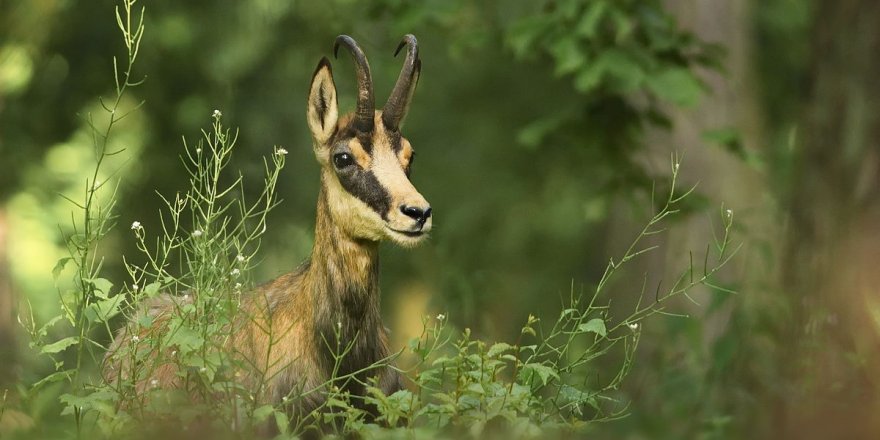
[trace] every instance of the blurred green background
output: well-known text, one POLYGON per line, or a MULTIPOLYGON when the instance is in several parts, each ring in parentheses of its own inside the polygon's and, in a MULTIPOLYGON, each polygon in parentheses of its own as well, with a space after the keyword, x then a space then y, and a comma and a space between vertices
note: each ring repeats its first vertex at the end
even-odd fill
MULTIPOLYGON (((107 274, 124 281, 121 255, 136 256, 128 225, 137 219, 149 232, 158 232, 159 193, 172 194, 188 184, 179 159, 183 136, 195 141, 215 108, 241 130, 234 164, 257 189, 264 157, 278 144, 291 152, 279 186, 284 203, 271 214, 256 281, 268 280, 294 267, 310 253, 318 177, 304 118, 308 80, 320 56, 330 56, 333 38, 342 32, 356 37, 371 61, 378 103, 385 102, 401 66, 391 54, 404 33, 418 36, 424 69, 404 132, 419 153, 412 180, 433 205, 436 229, 427 245, 408 251, 387 246, 382 249, 383 309, 398 345, 417 334, 421 315, 443 313, 486 340, 512 340, 528 315, 553 316, 570 292, 593 289, 610 257, 620 254, 649 216, 652 188, 668 185, 670 154, 682 154, 682 186, 699 185, 675 224, 655 240, 664 247, 627 267, 604 299, 619 307, 634 303, 644 279, 651 286, 668 282, 712 241, 723 209, 732 209, 743 250, 723 274, 725 286, 739 294, 697 293, 697 305, 683 300, 672 308, 690 318, 653 318, 646 326, 634 368, 619 398, 632 403, 628 418, 594 427, 595 435, 618 438, 872 437, 880 434, 877 369, 880 365, 880 29, 880 3, 873 0, 559 0, 555 1, 375 0, 188 2, 157 0, 146 3, 146 33, 134 74, 147 80, 128 97, 145 106, 121 125, 110 143, 127 149, 108 168, 121 170, 119 226, 104 243, 107 274)), ((38 319, 56 314, 59 297, 50 273, 57 259, 66 255, 57 225, 69 222, 71 208, 59 195, 79 195, 94 159, 86 117, 112 89, 112 56, 123 53, 111 1, 0 0, 0 389, 15 390, 52 370, 31 356, 15 318, 29 303, 38 319)), ((354 74, 349 58, 332 61, 342 108, 354 108, 354 74)), ((29 410, 38 423, 56 420, 57 408, 46 402, 29 410)))

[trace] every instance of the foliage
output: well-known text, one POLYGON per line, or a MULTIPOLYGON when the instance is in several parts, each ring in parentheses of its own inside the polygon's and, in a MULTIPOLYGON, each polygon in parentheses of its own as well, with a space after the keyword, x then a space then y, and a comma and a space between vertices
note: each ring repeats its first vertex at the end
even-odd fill
MULTIPOLYGON (((447 239, 438 245, 443 271, 425 274, 439 292, 449 293, 450 318, 425 320, 423 335, 409 345, 417 363, 407 366, 402 353, 394 358, 413 383, 410 390, 386 397, 373 387, 366 399, 380 409, 379 419, 372 420, 339 391, 350 377, 335 377, 310 393, 326 393, 327 405, 311 416, 290 422, 285 405, 265 406, 231 372, 242 367, 224 349, 224 337, 251 278, 264 277, 255 268, 270 210, 276 207, 275 190, 287 151, 276 147, 270 161, 263 160, 264 185, 244 187, 252 169, 231 177, 223 173, 238 142, 237 154, 267 143, 258 135, 300 119, 272 83, 252 101, 228 91, 243 127, 240 135, 223 127, 219 112, 200 143, 184 146, 185 173, 169 173, 136 189, 99 176, 106 158, 120 152, 110 147, 110 130, 137 108, 145 109, 152 130, 139 133, 158 149, 150 156, 130 152, 132 161, 149 161, 151 168, 178 169, 166 158, 180 155, 171 138, 200 124, 206 97, 216 92, 201 90, 183 99, 170 96, 163 78, 174 78, 183 89, 233 86, 283 76, 304 83, 303 49, 283 48, 275 39, 288 16, 304 21, 332 12, 303 9, 279 12, 257 42, 244 38, 249 29, 235 29, 243 43, 234 44, 211 29, 180 30, 203 10, 186 7, 145 21, 159 29, 154 43, 141 46, 144 22, 129 0, 118 15, 128 58, 115 72, 116 96, 102 107, 110 120, 105 127, 87 117, 97 161, 82 198, 70 198, 78 211, 73 233, 64 237, 71 254, 55 267, 63 313, 46 323, 32 317, 25 321, 35 349, 53 360, 54 373, 38 377, 25 400, 61 393, 64 414, 73 418, 81 434, 130 432, 158 419, 190 424, 206 413, 239 433, 259 429, 268 419, 283 433, 297 434, 319 426, 330 426, 341 434, 478 433, 499 429, 524 435, 585 430, 592 422, 615 419, 628 413, 619 387, 632 367, 643 319, 654 313, 666 313, 664 300, 684 295, 697 284, 715 288, 715 270, 729 260, 730 215, 723 214, 724 235, 701 274, 691 264, 673 287, 650 298, 643 287, 638 304, 624 319, 616 318, 603 296, 618 268, 655 247, 639 244, 682 209, 687 199, 674 192, 679 160, 673 160, 672 185, 650 207, 658 211, 621 259, 608 263, 591 295, 574 290, 562 311, 541 304, 513 342, 487 343, 478 331, 455 330, 456 323, 475 322, 476 301, 495 302, 500 291, 547 292, 547 280, 577 272, 563 262, 548 270, 557 275, 518 270, 507 279, 461 279, 465 268, 495 265, 516 269, 526 254, 539 261, 552 254, 561 261, 584 261, 598 254, 585 246, 552 246, 579 237, 608 218, 610 199, 635 187, 647 191, 655 178, 636 160, 648 124, 667 125, 664 105, 693 105, 704 88, 693 72, 694 66, 713 66, 715 50, 680 31, 658 2, 547 2, 537 6, 475 10, 465 4, 414 17, 411 24, 444 27, 460 44, 446 57, 437 50, 438 67, 464 56, 504 48, 468 73, 445 77, 439 69, 431 88, 421 87, 435 111, 453 115, 442 118, 414 115, 408 127, 424 136, 425 175, 443 175, 451 188, 442 193, 438 183, 431 184, 448 211, 447 239), (133 335, 151 323, 138 304, 167 294, 179 302, 167 336, 140 339, 133 350, 120 353, 136 365, 156 352, 171 349, 195 395, 223 395, 199 405, 184 404, 182 393, 159 389, 138 390, 134 383, 151 375, 151 368, 136 369, 114 388, 103 384, 97 372, 112 333, 125 321, 118 335, 133 335), (477 93, 484 107, 437 108, 437 102, 461 100, 481 78, 497 80, 516 67, 527 73, 496 89, 527 86, 543 89, 547 99, 513 105, 477 93), (474 174, 493 180, 520 179, 497 197, 462 198, 474 174), (164 194, 184 186, 186 191, 161 199, 159 223, 118 221, 117 211, 132 219, 147 219, 144 199, 157 188, 164 194), (535 215, 512 216, 500 226, 469 215, 502 207, 535 215), (490 231, 484 253, 442 243, 460 243, 490 231), (130 79, 136 57, 149 59, 142 69, 151 79, 145 84, 130 79), (472 22, 497 24, 497 36, 462 44, 486 29, 472 22), (135 86, 149 100, 142 106, 125 99, 135 86), (452 130, 465 141, 455 146, 446 138, 428 135, 452 130), (515 121, 495 131, 486 131, 495 118, 515 121), (225 56, 191 56, 220 46, 225 56), (551 243, 537 252, 525 251, 534 241, 551 243), (60 278, 75 266, 71 289, 60 278), (454 20, 461 10, 475 14, 467 21, 454 20), (158 53, 170 54, 174 62, 157 62, 158 53), (283 110, 269 120, 263 107, 283 110), (292 66, 269 59, 297 59, 292 66), (556 316, 547 327, 539 317, 556 316), (506 167, 492 167, 502 157, 506 167), (117 235, 131 231, 136 239, 117 235)), ((279 207, 292 219, 312 213, 294 197, 294 205, 279 207)), ((521 309, 495 318, 501 325, 518 326, 521 309)), ((418 6, 375 3, 405 15, 418 6)), ((292 191, 314 192, 297 173, 292 191)), ((331 21, 345 33, 355 20, 349 18, 331 21)), ((299 32, 322 35, 338 31, 303 27, 299 32)), ((302 159, 310 150, 292 150, 290 158, 302 159)), ((377 78, 392 75, 378 63, 377 78)), ((270 16, 269 12, 253 8, 247 14, 270 16)), ((85 83, 71 99, 90 91, 85 83)), ((145 178, 130 166, 132 179, 145 178)), ((381 16, 370 25, 382 27, 381 16)))

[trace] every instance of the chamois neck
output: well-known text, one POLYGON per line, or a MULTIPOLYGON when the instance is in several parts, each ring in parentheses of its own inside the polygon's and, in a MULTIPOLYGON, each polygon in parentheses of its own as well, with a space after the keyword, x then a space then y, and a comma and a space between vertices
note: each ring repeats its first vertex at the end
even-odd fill
POLYGON ((322 186, 318 198, 315 239, 309 270, 310 289, 315 310, 316 325, 319 331, 327 330, 327 326, 335 326, 340 323, 344 326, 342 334, 353 336, 356 332, 381 326, 379 305, 378 264, 378 242, 354 238, 345 233, 333 220, 328 203, 326 189, 322 186))

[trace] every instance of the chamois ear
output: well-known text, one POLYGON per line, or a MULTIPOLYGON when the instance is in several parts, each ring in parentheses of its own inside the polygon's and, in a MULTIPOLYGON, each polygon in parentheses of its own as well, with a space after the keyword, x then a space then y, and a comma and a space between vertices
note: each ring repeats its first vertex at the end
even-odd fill
POLYGON ((318 145, 325 145, 335 132, 338 118, 338 112, 337 95, 329 60, 324 56, 320 61, 313 75, 309 93, 307 117, 309 127, 314 138, 318 145))

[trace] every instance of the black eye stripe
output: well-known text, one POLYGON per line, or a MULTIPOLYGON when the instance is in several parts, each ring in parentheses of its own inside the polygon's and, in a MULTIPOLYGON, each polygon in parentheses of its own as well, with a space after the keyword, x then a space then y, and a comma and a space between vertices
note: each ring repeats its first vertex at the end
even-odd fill
POLYGON ((342 186, 346 191, 365 203, 387 221, 387 217, 391 202, 390 196, 388 192, 380 183, 372 171, 354 167, 350 167, 344 171, 340 170, 337 175, 342 186))

